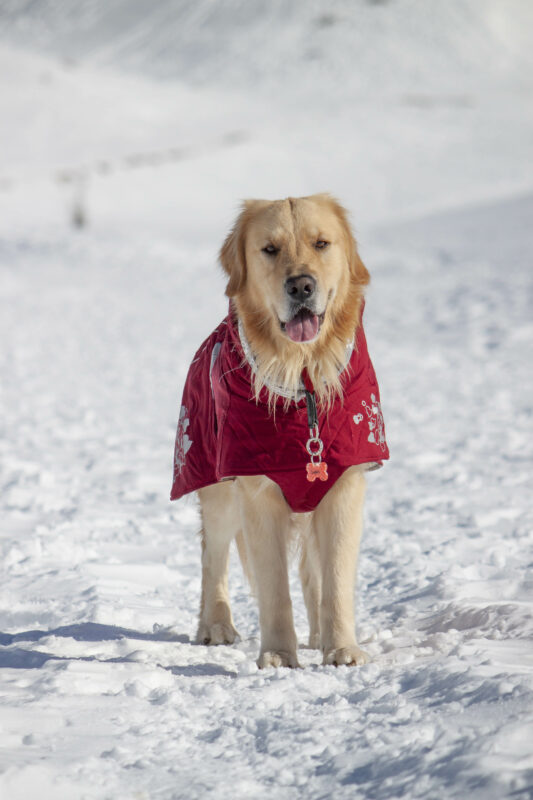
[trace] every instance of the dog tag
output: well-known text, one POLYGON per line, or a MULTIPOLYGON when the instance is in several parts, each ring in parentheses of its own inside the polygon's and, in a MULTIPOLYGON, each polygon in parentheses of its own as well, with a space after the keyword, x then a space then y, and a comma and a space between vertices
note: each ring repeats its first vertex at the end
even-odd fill
POLYGON ((306 449, 310 457, 310 462, 306 464, 306 477, 309 482, 314 482, 315 480, 328 481, 327 463, 321 460, 321 455, 323 451, 323 443, 319 435, 318 419, 315 394, 311 383, 304 369, 302 376, 306 389, 305 393, 306 397, 307 414, 309 431, 309 438, 306 444, 306 449))
POLYGON ((324 481, 328 481, 327 464, 328 463, 320 461, 322 462, 314 463, 311 462, 306 464, 307 478, 308 482, 313 482, 317 479, 324 481))

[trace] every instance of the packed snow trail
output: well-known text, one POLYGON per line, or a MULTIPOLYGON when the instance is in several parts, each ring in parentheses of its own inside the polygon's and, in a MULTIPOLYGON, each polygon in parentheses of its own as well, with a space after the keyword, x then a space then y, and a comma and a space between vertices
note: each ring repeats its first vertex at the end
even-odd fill
MULTIPOLYGON (((179 390, 194 344, 225 305, 219 294, 210 294, 214 267, 199 253, 105 241, 86 233, 46 242, 3 242, 2 339, 11 343, 2 353, 2 441, 4 521, 2 533, 2 793, 11 799, 26 796, 37 786, 53 797, 116 797, 145 791, 147 797, 266 796, 275 788, 283 796, 354 796, 354 787, 365 797, 456 797, 491 798, 531 796, 533 684, 530 479, 531 453, 531 271, 527 268, 531 198, 520 199, 375 233, 365 254, 375 276, 367 305, 368 336, 380 375, 393 459, 370 483, 359 582, 359 634, 373 662, 361 669, 320 667, 320 653, 301 650, 304 671, 257 671, 257 615, 236 559, 231 568, 231 593, 242 642, 232 647, 193 646, 200 577, 197 513, 193 503, 166 501, 179 390), (473 253, 471 232, 482 245, 473 253)), ((294 575, 295 612, 300 642, 306 639, 305 611, 294 575)))

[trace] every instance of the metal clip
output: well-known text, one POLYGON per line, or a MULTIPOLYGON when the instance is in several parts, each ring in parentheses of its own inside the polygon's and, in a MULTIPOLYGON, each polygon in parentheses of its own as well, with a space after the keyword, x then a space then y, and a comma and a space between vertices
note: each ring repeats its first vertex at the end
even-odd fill
POLYGON ((315 395, 313 392, 306 388, 306 401, 309 432, 309 438, 306 444, 306 450, 310 457, 310 462, 306 465, 307 479, 310 482, 314 482, 317 478, 322 481, 328 480, 327 468, 327 464, 320 459, 324 448, 323 443, 319 435, 318 419, 315 395))
POLYGON ((321 457, 324 447, 323 443, 319 436, 318 424, 314 424, 313 428, 309 428, 310 437, 306 444, 306 449, 310 457, 310 462, 306 464, 307 480, 313 483, 317 478, 322 481, 328 480, 327 463, 321 460, 321 457))

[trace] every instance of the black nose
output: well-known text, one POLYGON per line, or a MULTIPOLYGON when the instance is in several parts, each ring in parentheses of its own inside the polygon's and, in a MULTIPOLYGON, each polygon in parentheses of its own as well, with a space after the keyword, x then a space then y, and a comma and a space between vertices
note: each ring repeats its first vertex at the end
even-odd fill
POLYGON ((316 281, 311 275, 299 275, 298 276, 290 277, 285 281, 285 290, 290 299, 295 302, 302 303, 311 299, 315 293, 316 287, 316 281))

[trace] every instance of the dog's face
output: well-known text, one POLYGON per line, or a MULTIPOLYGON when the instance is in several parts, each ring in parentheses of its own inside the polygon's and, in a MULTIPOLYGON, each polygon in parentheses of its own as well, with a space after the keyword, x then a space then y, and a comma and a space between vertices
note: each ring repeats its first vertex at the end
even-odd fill
MULTIPOLYGON (((331 334, 347 305, 362 297, 362 288, 368 281, 368 273, 358 256, 354 240, 343 208, 329 195, 316 195, 309 197, 272 201, 252 200, 245 203, 242 212, 221 251, 221 262, 229 277, 226 293, 235 298, 239 312, 255 326, 261 328, 272 339, 294 344, 299 347, 319 342, 331 334)), ((354 317, 358 309, 352 308, 354 317)))

